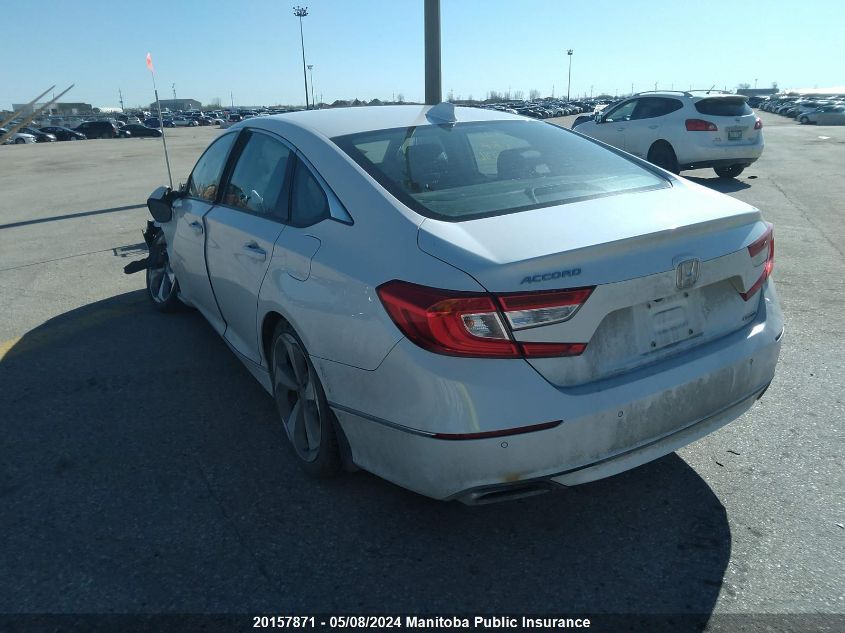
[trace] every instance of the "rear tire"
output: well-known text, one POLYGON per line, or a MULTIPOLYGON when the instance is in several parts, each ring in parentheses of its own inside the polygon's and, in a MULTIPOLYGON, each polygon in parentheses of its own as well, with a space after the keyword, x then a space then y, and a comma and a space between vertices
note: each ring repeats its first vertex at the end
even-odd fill
POLYGON ((25 144, 25 140, 21 138, 17 138, 19 139, 15 139, 14 143, 17 144, 25 144))
POLYGON ((803 124, 807 124, 809 123, 809 119, 805 116, 802 116, 800 119, 800 123, 803 124))
POLYGON ((734 178, 738 176, 743 172, 745 167, 741 165, 731 165, 727 167, 718 167, 714 168, 715 173, 721 178, 734 178))
POLYGON ((653 164, 674 174, 678 174, 680 171, 676 155, 671 145, 664 141, 659 141, 654 144, 649 151, 647 160, 653 164))
POLYGON ((274 398, 280 418, 298 463, 311 476, 322 480, 336 475, 341 470, 341 460, 337 434, 335 429, 336 419, 327 402, 323 388, 303 344, 291 326, 281 320, 275 328, 270 349, 274 398))

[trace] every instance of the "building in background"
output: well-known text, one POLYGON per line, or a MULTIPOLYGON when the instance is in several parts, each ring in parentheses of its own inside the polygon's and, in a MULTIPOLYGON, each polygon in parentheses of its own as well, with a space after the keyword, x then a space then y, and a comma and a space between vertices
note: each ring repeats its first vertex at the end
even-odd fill
POLYGON ((774 88, 765 88, 755 89, 751 88, 743 89, 745 88, 740 88, 736 90, 737 94, 746 96, 750 97, 757 96, 767 96, 778 93, 778 89, 774 88))
MULTIPOLYGON (((45 113, 52 115, 77 115, 93 112, 93 106, 88 103, 59 102, 52 105, 45 113)), ((22 114, 26 116, 31 114, 47 103, 45 102, 30 105, 26 104, 12 104, 13 111, 23 110, 22 114)))
MULTIPOLYGON (((174 110, 195 110, 201 108, 201 102, 193 99, 160 99, 161 109, 174 110)), ((155 110, 157 107, 156 101, 150 104, 150 110, 155 110)))

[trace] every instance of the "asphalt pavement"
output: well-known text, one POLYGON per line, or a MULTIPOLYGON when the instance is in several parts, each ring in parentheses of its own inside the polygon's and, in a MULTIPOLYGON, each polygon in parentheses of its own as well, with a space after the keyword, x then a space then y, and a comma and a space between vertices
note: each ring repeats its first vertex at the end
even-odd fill
MULTIPOLYGON (((431 501, 360 471, 323 484, 309 479, 296 466, 270 399, 197 312, 160 315, 146 304, 143 275, 124 276, 122 266, 143 254, 144 200, 155 186, 168 182, 159 139, 121 139, 0 148, 0 514, 0 613, 410 612, 423 613, 697 613, 706 616, 690 630, 714 629, 725 614, 793 614, 784 627, 804 628, 795 615, 844 613, 845 526, 842 459, 845 380, 845 170, 845 128, 803 126, 762 112, 766 145, 763 157, 735 180, 718 180, 710 169, 683 173, 685 177, 755 205, 775 224, 775 279, 788 323, 778 373, 767 394, 744 417, 678 453, 609 479, 530 499, 479 507, 431 501)), ((167 131, 175 180, 182 180, 217 130, 198 128, 167 131)))

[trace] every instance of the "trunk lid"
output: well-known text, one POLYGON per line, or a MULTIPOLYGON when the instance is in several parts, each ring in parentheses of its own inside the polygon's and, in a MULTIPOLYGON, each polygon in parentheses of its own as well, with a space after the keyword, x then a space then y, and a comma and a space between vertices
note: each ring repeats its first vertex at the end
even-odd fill
POLYGON ((758 296, 747 302, 738 294, 752 287, 761 270, 750 258, 746 247, 767 230, 756 208, 682 179, 667 189, 602 198, 488 218, 453 223, 426 219, 419 228, 418 243, 422 250, 470 274, 491 293, 526 292, 595 286, 593 293, 570 320, 514 331, 516 341, 587 343, 587 349, 579 356, 538 359, 529 361, 552 383, 561 386, 581 385, 675 354, 743 327, 755 317, 758 296), (681 290, 677 268, 682 260, 698 259, 695 284, 681 290))

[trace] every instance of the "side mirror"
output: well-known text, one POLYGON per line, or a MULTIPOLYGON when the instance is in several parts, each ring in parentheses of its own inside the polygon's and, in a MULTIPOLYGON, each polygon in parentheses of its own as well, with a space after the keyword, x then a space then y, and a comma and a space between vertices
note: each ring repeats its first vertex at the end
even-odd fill
POLYGON ((169 187, 161 187, 157 188, 147 199, 147 205, 151 215, 158 223, 168 223, 172 218, 172 203, 175 197, 169 187))

